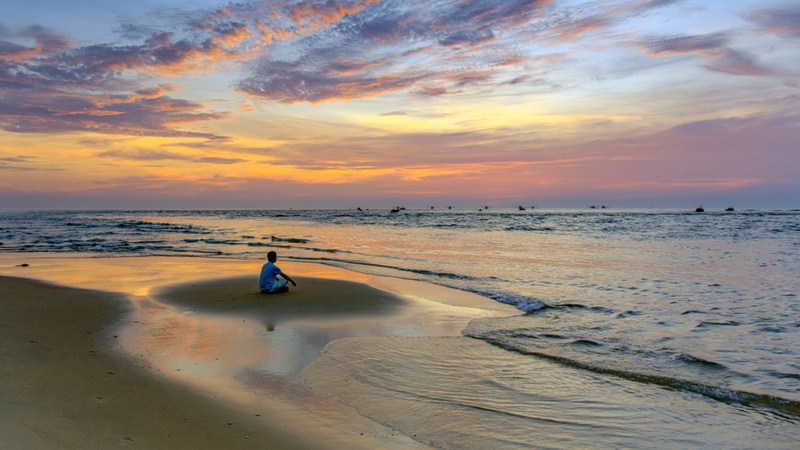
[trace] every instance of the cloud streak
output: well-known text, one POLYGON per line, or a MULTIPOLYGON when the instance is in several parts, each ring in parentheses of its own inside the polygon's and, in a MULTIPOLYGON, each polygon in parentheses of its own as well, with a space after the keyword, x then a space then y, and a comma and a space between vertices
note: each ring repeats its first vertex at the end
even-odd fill
POLYGON ((780 71, 766 67, 757 62, 755 58, 747 52, 734 49, 730 47, 730 37, 725 33, 713 33, 705 35, 693 35, 673 36, 652 38, 639 44, 647 54, 657 57, 692 54, 697 54, 713 62, 701 65, 709 70, 731 75, 746 76, 780 76, 784 74, 780 71))
POLYGON ((781 8, 766 8, 756 10, 746 15, 746 18, 756 24, 762 32, 770 33, 791 38, 800 38, 800 7, 796 4, 791 4, 781 8))
POLYGON ((706 35, 691 35, 660 37, 653 38, 641 43, 647 53, 653 56, 661 56, 691 53, 697 53, 707 57, 712 58, 718 55, 722 49, 726 48, 729 43, 729 39, 727 35, 723 33, 715 33, 706 35))
POLYGON ((128 95, 86 95, 61 91, 33 92, 23 91, 8 93, 0 99, 0 128, 7 131, 23 133, 55 133, 88 132, 142 136, 189 137, 217 140, 226 139, 220 135, 176 130, 171 126, 226 117, 229 113, 205 112, 203 105, 170 97, 164 93, 170 89, 167 85, 140 90, 128 95))
POLYGON ((277 45, 277 51, 263 58, 252 67, 249 75, 238 83, 238 89, 249 95, 283 103, 337 101, 371 97, 393 92, 414 89, 417 93, 441 95, 474 83, 482 83, 491 79, 493 73, 517 58, 511 45, 500 43, 505 36, 545 12, 548 0, 517 0, 502 2, 438 0, 416 4, 394 0, 388 0, 365 8, 357 14, 339 17, 338 21, 319 33, 277 45))
MULTIPOLYGON (((326 27, 311 35, 299 35, 276 44, 268 55, 262 57, 249 68, 249 74, 235 85, 240 91, 250 96, 286 104, 303 102, 316 103, 367 98, 394 92, 406 91, 424 97, 472 93, 487 89, 538 82, 535 77, 521 76, 519 71, 528 71, 542 60, 534 45, 571 45, 590 38, 611 30, 628 20, 680 2, 673 0, 640 0, 598 5, 590 4, 564 8, 549 0, 512 0, 501 2, 473 0, 433 0, 428 2, 385 1, 365 6, 351 15, 336 15, 337 21, 325 21, 326 27)), ((667 53, 717 49, 726 38, 722 34, 704 39, 711 41, 690 43, 691 38, 675 39, 682 42, 653 42, 648 52, 651 56, 662 56, 667 53)))

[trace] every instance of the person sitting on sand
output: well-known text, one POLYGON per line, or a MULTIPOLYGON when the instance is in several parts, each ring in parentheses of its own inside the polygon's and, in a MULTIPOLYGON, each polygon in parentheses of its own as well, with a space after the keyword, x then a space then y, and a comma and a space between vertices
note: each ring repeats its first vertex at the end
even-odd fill
POLYGON ((283 272, 274 264, 277 260, 277 253, 274 251, 270 251, 267 256, 268 262, 262 266, 259 283, 259 288, 261 293, 272 293, 287 292, 289 288, 286 283, 291 282, 293 286, 296 286, 296 282, 288 275, 283 272))

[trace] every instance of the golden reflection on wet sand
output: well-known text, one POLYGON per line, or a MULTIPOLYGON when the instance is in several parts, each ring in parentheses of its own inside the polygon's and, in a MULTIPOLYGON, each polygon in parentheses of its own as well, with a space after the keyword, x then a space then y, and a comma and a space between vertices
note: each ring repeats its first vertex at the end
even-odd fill
POLYGON ((70 286, 125 294, 131 301, 134 311, 118 325, 119 348, 159 375, 192 387, 200 394, 253 414, 278 417, 287 427, 301 430, 313 423, 311 435, 328 432, 341 434, 341 430, 369 430, 369 435, 381 437, 387 447, 413 448, 421 445, 357 414, 351 407, 316 395, 303 386, 298 377, 299 372, 316 359, 329 343, 342 338, 370 336, 402 336, 409 337, 458 335, 470 320, 479 317, 516 314, 516 310, 479 297, 417 282, 384 279, 319 265, 283 262, 282 268, 295 276, 299 285, 286 294, 270 296, 257 294, 257 275, 262 262, 226 259, 144 257, 134 258, 71 258, 27 254, 23 255, 0 255, 0 274, 33 278, 70 286), (386 290, 380 290, 363 283, 368 282, 386 290), (456 306, 459 297, 465 306, 456 306))

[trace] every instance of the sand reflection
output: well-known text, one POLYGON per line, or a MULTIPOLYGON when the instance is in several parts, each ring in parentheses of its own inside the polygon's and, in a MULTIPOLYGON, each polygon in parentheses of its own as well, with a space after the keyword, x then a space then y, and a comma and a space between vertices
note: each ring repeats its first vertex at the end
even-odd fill
POLYGON ((253 401, 253 395, 273 398, 276 391, 284 394, 288 388, 298 396, 303 389, 298 380, 299 373, 319 356, 329 343, 343 338, 373 336, 398 336, 411 337, 457 335, 469 320, 488 311, 423 299, 418 296, 401 296, 360 283, 340 279, 297 277, 298 287, 285 294, 263 295, 256 291, 252 275, 184 283, 155 289, 149 298, 140 300, 135 323, 123 331, 126 350, 143 358, 155 370, 180 381, 245 404, 253 401))

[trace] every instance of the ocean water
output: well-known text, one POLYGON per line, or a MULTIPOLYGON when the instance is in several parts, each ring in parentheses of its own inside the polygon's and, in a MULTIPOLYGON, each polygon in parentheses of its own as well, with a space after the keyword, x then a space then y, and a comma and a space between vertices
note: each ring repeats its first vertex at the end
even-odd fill
POLYGON ((436 210, 192 211, 0 212, 0 252, 76 252, 101 256, 170 255, 259 259, 269 250, 277 250, 281 259, 322 263, 366 273, 426 281, 471 292, 518 307, 518 315, 474 320, 459 338, 442 338, 406 345, 403 338, 342 339, 302 373, 307 386, 352 404, 364 415, 440 448, 800 448, 800 211, 714 211, 702 213, 665 210, 436 210), (387 410, 411 411, 397 417, 385 415, 387 410))

